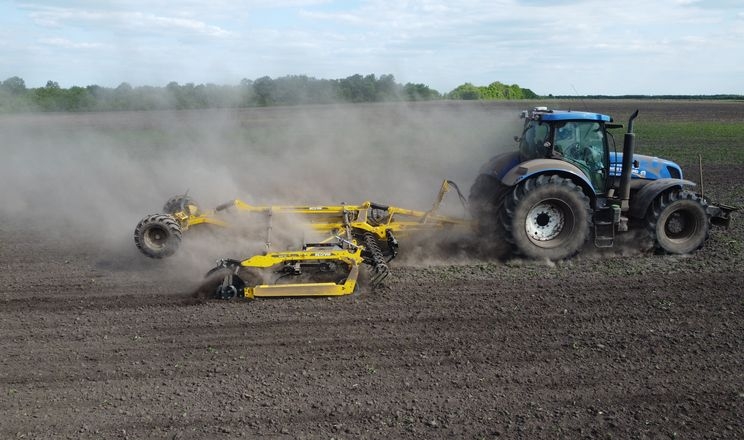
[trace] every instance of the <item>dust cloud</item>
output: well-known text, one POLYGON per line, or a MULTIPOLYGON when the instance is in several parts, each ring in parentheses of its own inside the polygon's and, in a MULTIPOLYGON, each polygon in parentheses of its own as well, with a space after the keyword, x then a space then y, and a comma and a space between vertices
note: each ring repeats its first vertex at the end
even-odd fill
MULTIPOLYGON (((135 250, 132 235, 135 225, 144 215, 160 212, 165 201, 172 195, 188 192, 205 209, 236 198, 255 205, 284 204, 310 205, 373 202, 424 210, 429 209, 443 179, 452 179, 466 194, 482 163, 494 154, 515 147, 512 138, 519 131, 518 105, 457 102, 437 102, 412 104, 378 104, 165 112, 131 112, 6 115, 0 117, 0 211, 5 228, 30 229, 65 243, 71 249, 83 247, 102 257, 117 256, 124 260, 145 258, 135 250)), ((449 195, 444 208, 448 214, 466 216, 455 195, 449 195)), ((203 263, 211 236, 192 248, 192 258, 203 263)), ((249 239, 252 251, 264 237, 249 239)))

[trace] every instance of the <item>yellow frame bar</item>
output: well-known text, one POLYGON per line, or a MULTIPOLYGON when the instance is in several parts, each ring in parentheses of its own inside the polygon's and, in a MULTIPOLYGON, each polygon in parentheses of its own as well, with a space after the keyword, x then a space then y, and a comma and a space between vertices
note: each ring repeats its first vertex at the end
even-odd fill
POLYGON ((343 283, 339 284, 330 282, 318 283, 275 284, 277 285, 264 284, 253 286, 246 286, 244 290, 244 296, 251 299, 256 297, 317 296, 341 296, 353 293, 357 283, 360 267, 363 261, 361 254, 362 248, 358 247, 354 250, 341 249, 325 250, 316 249, 301 251, 275 252, 253 256, 241 262, 241 266, 248 268, 265 269, 288 262, 311 261, 321 261, 325 260, 340 261, 349 265, 350 271, 343 283))

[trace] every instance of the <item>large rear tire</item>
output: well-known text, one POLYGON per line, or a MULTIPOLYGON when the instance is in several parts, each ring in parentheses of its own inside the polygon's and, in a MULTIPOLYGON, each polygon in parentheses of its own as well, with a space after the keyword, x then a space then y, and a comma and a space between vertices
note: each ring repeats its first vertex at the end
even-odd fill
POLYGON ((511 189, 492 176, 481 173, 471 187, 468 200, 469 209, 472 217, 475 222, 478 238, 482 240, 479 247, 488 256, 503 258, 507 256, 511 249, 505 241, 505 232, 499 215, 503 209, 504 199, 511 189))
POLYGON ((505 198, 501 218, 507 242, 513 245, 518 254, 535 259, 561 260, 575 255, 586 243, 591 234, 591 224, 592 212, 589 199, 580 187, 569 179, 554 175, 542 175, 527 180, 516 186, 510 195, 505 198))
POLYGON ((655 250, 671 254, 685 254, 690 253, 702 247, 709 235, 710 227, 710 220, 706 212, 707 204, 704 200, 694 193, 684 190, 676 190, 660 195, 652 204, 646 217, 649 234, 655 239, 655 250))
POLYGON ((170 256, 174 254, 180 245, 182 234, 181 228, 175 218, 167 214, 153 214, 145 217, 137 224, 134 234, 134 240, 137 247, 142 253, 149 257, 158 259, 170 256))

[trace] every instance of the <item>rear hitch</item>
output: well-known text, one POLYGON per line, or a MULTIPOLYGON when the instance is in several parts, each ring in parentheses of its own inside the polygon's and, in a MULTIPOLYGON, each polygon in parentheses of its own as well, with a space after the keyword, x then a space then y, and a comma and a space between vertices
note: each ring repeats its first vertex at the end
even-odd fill
POLYGON ((729 205, 721 204, 710 204, 707 209, 707 212, 713 225, 718 227, 729 228, 731 223, 731 213, 735 211, 739 210, 739 208, 729 205))

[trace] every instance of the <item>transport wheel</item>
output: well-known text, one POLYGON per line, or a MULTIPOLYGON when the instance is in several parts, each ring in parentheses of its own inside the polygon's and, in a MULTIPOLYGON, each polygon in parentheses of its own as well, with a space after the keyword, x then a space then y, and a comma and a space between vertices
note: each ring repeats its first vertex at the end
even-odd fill
POLYGON ((174 214, 186 210, 188 205, 198 206, 195 200, 190 197, 186 195, 177 195, 172 197, 166 201, 163 207, 163 212, 167 214, 174 214))
POLYGON ((518 253, 530 258, 540 259, 559 260, 573 256, 584 246, 590 236, 592 212, 589 199, 579 186, 569 179, 554 175, 543 175, 529 179, 517 185, 509 196, 505 198, 501 218, 506 241, 513 245, 518 253))
POLYGON ((193 293, 192 296, 201 301, 209 299, 218 299, 225 300, 244 299, 244 287, 252 287, 263 284, 262 279, 259 273, 250 269, 240 268, 236 275, 234 268, 221 268, 208 274, 202 282, 193 293))
POLYGON ((173 255, 180 245, 182 234, 181 228, 175 218, 167 214, 153 214, 147 216, 140 221, 137 225, 134 232, 134 240, 137 247, 142 253, 151 258, 163 258, 173 255))
POLYGON ((706 211, 707 203, 697 195, 685 190, 675 190, 661 195, 653 202, 646 217, 647 221, 647 229, 655 240, 655 248, 660 251, 671 254, 684 254, 692 252, 702 247, 709 235, 710 227, 710 221, 706 211))
POLYGON ((506 195, 510 192, 511 188, 503 184, 495 177, 481 173, 471 187, 468 199, 469 210, 476 225, 476 232, 483 241, 479 245, 486 255, 498 258, 506 257, 511 249, 505 241, 505 232, 500 217, 506 195))

